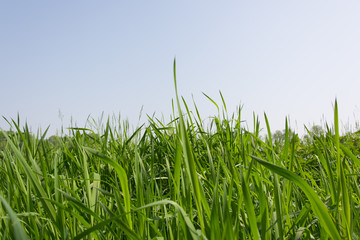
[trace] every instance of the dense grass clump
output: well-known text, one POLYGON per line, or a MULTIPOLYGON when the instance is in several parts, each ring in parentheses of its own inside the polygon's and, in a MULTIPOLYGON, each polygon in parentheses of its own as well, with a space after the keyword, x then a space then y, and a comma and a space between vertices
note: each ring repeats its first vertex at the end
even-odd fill
POLYGON ((286 122, 283 136, 274 140, 265 114, 267 137, 260 137, 260 123, 254 116, 254 131, 249 131, 242 125, 240 108, 236 116, 227 117, 225 101, 224 110, 214 117, 206 130, 196 107, 193 115, 184 101, 185 113, 181 111, 179 99, 176 95, 178 112, 172 121, 166 124, 152 117, 146 124, 130 132, 126 123, 111 124, 109 120, 100 131, 89 128, 71 128, 69 136, 45 138, 46 134, 34 136, 26 126, 21 130, 18 121, 9 122, 15 131, 1 132, 0 153, 0 239, 206 239, 357 239, 360 233, 359 143, 360 137, 358 133, 350 133, 345 136, 339 137, 338 112, 336 101, 334 112, 334 127, 318 135, 309 130, 309 137, 304 141, 291 131, 286 122))

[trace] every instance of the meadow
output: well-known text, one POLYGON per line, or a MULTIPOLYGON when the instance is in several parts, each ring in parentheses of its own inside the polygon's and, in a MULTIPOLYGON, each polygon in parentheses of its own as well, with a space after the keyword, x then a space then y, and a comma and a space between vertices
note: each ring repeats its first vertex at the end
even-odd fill
POLYGON ((360 156, 360 131, 340 136, 337 101, 334 105, 334 120, 321 134, 308 130, 308 138, 302 139, 290 129, 286 120, 282 137, 274 139, 265 113, 265 126, 260 126, 259 117, 254 115, 252 132, 248 130, 241 118, 241 108, 229 117, 224 100, 220 106, 209 97, 210 103, 217 107, 218 115, 211 118, 209 124, 205 125, 194 102, 194 110, 177 94, 175 64, 174 73, 176 96, 173 106, 173 119, 168 123, 149 117, 147 123, 131 131, 128 122, 119 120, 115 125, 110 119, 99 128, 69 128, 69 134, 48 139, 45 133, 32 134, 26 124, 22 127, 19 120, 8 120, 13 131, 1 131, 0 154, 0 239, 268 239, 357 239, 360 234, 360 190, 359 186, 360 156))

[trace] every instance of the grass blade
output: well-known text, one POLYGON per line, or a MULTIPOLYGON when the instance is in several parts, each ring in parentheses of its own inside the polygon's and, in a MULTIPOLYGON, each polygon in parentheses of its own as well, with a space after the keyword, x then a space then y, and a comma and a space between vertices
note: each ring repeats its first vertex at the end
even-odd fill
POLYGON ((294 173, 275 165, 268 162, 255 156, 250 156, 255 160, 278 175, 280 175, 296 184, 305 193, 311 204, 311 206, 315 214, 319 219, 321 225, 325 230, 331 237, 333 239, 340 240, 341 238, 339 233, 326 206, 319 198, 317 194, 303 179, 294 173))
POLYGON ((130 212, 131 210, 130 200, 131 200, 129 191, 128 180, 127 175, 124 169, 116 162, 103 154, 92 149, 87 147, 85 147, 86 150, 94 155, 98 157, 111 166, 115 169, 117 173, 120 180, 120 184, 123 192, 125 209, 127 215, 126 216, 130 229, 132 229, 132 221, 130 212))
POLYGON ((0 195, 0 199, 10 218, 11 224, 13 228, 14 239, 19 240, 23 240, 30 239, 25 232, 25 231, 22 225, 21 225, 20 221, 16 215, 16 214, 4 198, 0 195))

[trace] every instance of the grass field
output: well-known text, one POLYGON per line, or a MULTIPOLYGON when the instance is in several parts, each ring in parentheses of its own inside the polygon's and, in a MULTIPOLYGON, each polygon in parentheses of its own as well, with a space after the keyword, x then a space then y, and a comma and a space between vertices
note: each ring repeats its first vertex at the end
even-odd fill
MULTIPOLYGON (((360 234, 360 190, 359 185, 360 155, 360 134, 354 132, 339 137, 338 104, 334 103, 334 121, 322 135, 310 132, 306 142, 288 128, 286 123, 283 137, 274 141, 266 116, 264 130, 268 137, 262 137, 258 118, 254 117, 254 131, 249 131, 242 125, 240 110, 229 118, 224 101, 220 106, 213 102, 219 110, 219 115, 211 119, 211 125, 204 126, 195 104, 193 112, 183 99, 178 96, 176 91, 173 119, 170 123, 164 123, 155 118, 149 118, 147 123, 134 131, 129 130, 128 123, 119 121, 116 126, 108 121, 100 130, 71 127, 69 136, 46 139, 46 133, 35 135, 31 133, 26 125, 20 128, 18 121, 8 121, 14 131, 2 132, 0 156, 0 239, 357 239, 360 234)), ((176 85, 175 63, 174 65, 175 89, 176 85)))

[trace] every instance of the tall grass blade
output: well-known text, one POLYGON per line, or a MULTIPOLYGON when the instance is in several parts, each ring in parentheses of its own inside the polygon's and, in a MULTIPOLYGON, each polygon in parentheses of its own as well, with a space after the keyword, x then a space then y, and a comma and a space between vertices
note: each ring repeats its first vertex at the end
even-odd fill
POLYGON ((347 238, 350 238, 352 234, 351 231, 351 217, 352 219, 351 212, 351 208, 348 190, 348 187, 344 165, 343 161, 341 160, 340 153, 340 148, 339 131, 338 108, 337 99, 335 99, 334 116, 335 135, 336 157, 337 155, 338 178, 340 182, 341 198, 341 204, 342 202, 341 211, 343 216, 343 220, 341 224, 346 231, 347 238))
POLYGON ((177 90, 176 75, 176 62, 174 59, 174 80, 178 110, 179 114, 179 123, 180 137, 184 154, 185 165, 191 181, 191 186, 193 190, 193 193, 195 200, 199 217, 200 224, 203 231, 205 231, 204 213, 210 216, 211 212, 208 203, 205 198, 204 193, 200 185, 197 174, 195 161, 193 155, 192 151, 191 144, 188 137, 181 109, 177 90))

